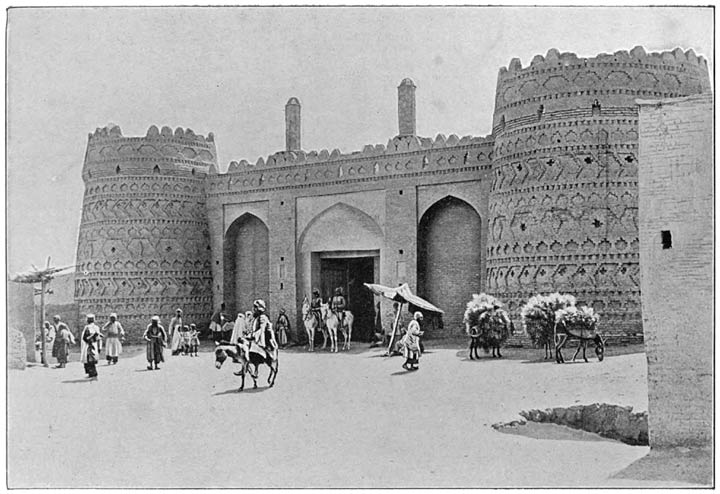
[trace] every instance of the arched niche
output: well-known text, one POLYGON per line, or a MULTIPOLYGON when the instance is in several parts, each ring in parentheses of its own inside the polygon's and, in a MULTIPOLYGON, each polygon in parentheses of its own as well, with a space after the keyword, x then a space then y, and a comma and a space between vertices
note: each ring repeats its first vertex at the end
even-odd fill
POLYGON ((247 213, 234 220, 226 232, 223 243, 224 267, 223 277, 226 308, 232 316, 240 311, 244 312, 251 309, 254 300, 260 298, 268 302, 269 294, 269 232, 265 223, 255 215, 247 213))
POLYGON ((464 331, 463 316, 466 305, 473 293, 479 293, 482 289, 483 276, 481 219, 476 210, 468 203, 453 196, 446 196, 429 207, 421 217, 418 227, 418 292, 421 297, 425 298, 444 310, 444 336, 458 336, 464 331))

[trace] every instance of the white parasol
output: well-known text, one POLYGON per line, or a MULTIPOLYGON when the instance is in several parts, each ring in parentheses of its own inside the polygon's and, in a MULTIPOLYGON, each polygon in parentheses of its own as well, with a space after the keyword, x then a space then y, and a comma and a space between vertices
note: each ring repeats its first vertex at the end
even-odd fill
POLYGON ((375 294, 400 303, 400 306, 394 320, 392 333, 387 352, 388 356, 393 343, 403 304, 410 304, 421 309, 442 314, 444 311, 418 296, 412 293, 407 283, 394 288, 376 284, 364 283, 365 286, 375 294))

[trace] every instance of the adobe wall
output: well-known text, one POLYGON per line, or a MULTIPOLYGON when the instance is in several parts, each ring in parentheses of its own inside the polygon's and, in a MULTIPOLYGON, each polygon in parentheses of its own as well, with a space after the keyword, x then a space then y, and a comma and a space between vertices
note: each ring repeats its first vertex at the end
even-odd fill
POLYGON ((115 311, 130 336, 130 341, 138 340, 152 315, 159 315, 165 325, 177 307, 183 308, 187 321, 206 326, 211 314, 211 290, 210 253, 205 204, 204 177, 217 158, 212 133, 206 138, 195 134, 190 130, 150 127, 145 137, 123 137, 119 127, 98 129, 89 136, 82 176, 86 184, 78 243, 75 296, 81 314, 94 313, 101 322, 106 321, 109 314, 115 311))
MULTIPOLYGON (((7 329, 19 331, 24 336, 25 348, 25 355, 14 355, 7 354, 9 359, 15 358, 17 361, 36 362, 35 342, 34 299, 34 285, 30 283, 19 283, 8 281, 6 285, 7 291, 7 329)), ((11 338, 10 330, 6 337, 7 348, 9 353, 12 351, 11 338)), ((14 338, 12 341, 20 341, 19 338, 14 338)))
MULTIPOLYGON (((252 165, 245 161, 231 162, 227 173, 219 174, 212 168, 207 180, 207 205, 212 253, 214 307, 230 296, 224 293, 222 279, 228 275, 223 265, 223 237, 233 221, 248 212, 266 222, 269 232, 270 289, 268 307, 273 320, 281 306, 286 308, 295 328, 300 327, 299 308, 305 293, 310 293, 309 252, 318 247, 305 247, 303 233, 309 231, 314 221, 328 211, 343 217, 333 206, 357 212, 348 214, 368 217, 382 232, 378 283, 393 286, 407 281, 413 290, 417 290, 417 226, 423 213, 435 202, 449 195, 469 203, 485 222, 487 214, 488 175, 492 150, 492 139, 439 135, 435 140, 408 136, 392 138, 387 145, 367 146, 362 151, 343 155, 338 150, 317 152, 277 153, 252 165)), ((328 231, 328 238, 316 240, 330 250, 352 247, 373 250, 376 246, 366 237, 353 241, 344 237, 351 234, 338 225, 337 231, 328 231)), ((462 333, 462 312, 454 308, 440 307, 447 310, 445 332, 435 332, 434 338, 462 333)), ((391 321, 391 304, 383 304, 383 322, 391 321)), ((482 286, 467 286, 465 304, 482 286)), ((452 239, 448 239, 447 248, 452 248, 452 239)))
POLYGON ((552 49, 545 57, 536 56, 528 67, 523 68, 517 58, 499 72, 493 123, 495 142, 490 203, 490 239, 488 243, 487 282, 489 291, 506 302, 514 318, 519 318, 518 309, 532 294, 559 291, 575 294, 579 303, 591 305, 601 315, 600 330, 613 341, 639 341, 642 337, 640 295, 637 199, 638 152, 638 115, 634 99, 638 97, 667 97, 687 95, 710 90, 706 62, 690 50, 648 54, 639 46, 630 51, 586 59, 552 49))
POLYGON ((713 413, 714 285, 714 227, 713 212, 714 200, 713 103, 711 93, 684 98, 656 100, 639 100, 639 152, 642 162, 652 165, 640 168, 639 179, 640 256, 643 318, 648 365, 649 433, 651 447, 708 446, 712 444, 713 413))

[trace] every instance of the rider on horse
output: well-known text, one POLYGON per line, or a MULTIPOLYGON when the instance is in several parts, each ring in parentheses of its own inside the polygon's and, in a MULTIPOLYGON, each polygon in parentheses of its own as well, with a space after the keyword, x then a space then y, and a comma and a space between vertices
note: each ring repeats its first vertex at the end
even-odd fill
POLYGON ((344 318, 346 306, 346 301, 341 287, 337 287, 335 291, 335 295, 332 299, 331 304, 331 308, 337 316, 340 323, 340 327, 342 327, 344 323, 344 318))
POLYGON ((322 325, 321 308, 320 308, 322 301, 319 290, 316 288, 314 288, 312 294, 312 298, 310 306, 311 312, 316 318, 320 327, 322 325))

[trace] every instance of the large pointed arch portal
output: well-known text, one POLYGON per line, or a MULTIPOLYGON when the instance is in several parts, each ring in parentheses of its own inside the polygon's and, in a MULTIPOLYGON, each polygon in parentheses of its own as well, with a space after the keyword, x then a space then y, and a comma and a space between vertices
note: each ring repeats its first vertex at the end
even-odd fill
POLYGON ((443 318, 446 336, 459 335, 464 330, 463 321, 464 310, 473 293, 479 293, 482 289, 482 273, 481 218, 473 207, 466 202, 449 195, 433 204, 423 215, 418 226, 418 294, 445 310, 443 318))
POLYGON ((310 295, 312 288, 318 287, 324 300, 331 297, 335 288, 342 287, 347 299, 348 305, 355 317, 353 340, 368 340, 372 336, 375 317, 372 293, 364 287, 363 283, 379 282, 381 252, 385 236, 376 221, 365 212, 344 203, 337 203, 320 213, 311 221, 299 237, 297 253, 298 285, 298 298, 300 302, 305 294, 310 295))
POLYGON ((224 291, 226 308, 230 314, 251 310, 253 301, 258 298, 268 301, 269 293, 269 234, 268 229, 264 222, 252 214, 244 214, 235 220, 227 230, 224 240, 224 291))

